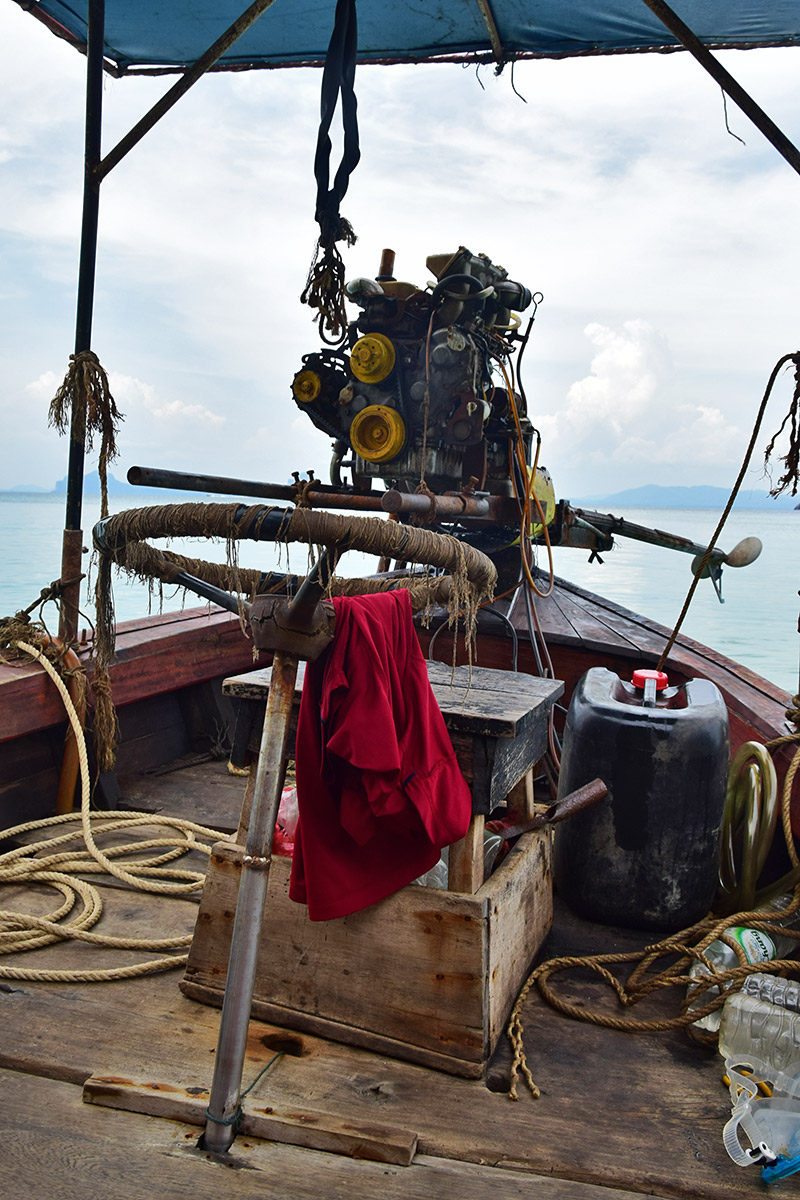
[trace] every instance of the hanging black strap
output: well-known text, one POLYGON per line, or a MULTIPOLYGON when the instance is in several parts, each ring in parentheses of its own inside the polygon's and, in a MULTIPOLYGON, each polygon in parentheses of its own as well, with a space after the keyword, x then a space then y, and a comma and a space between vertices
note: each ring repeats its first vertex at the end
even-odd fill
POLYGON ((333 30, 324 66, 321 91, 320 124, 314 166, 317 188, 316 218, 320 226, 321 242, 324 247, 341 238, 339 206, 348 188, 350 177, 360 158, 356 95, 354 89, 357 48, 357 27, 356 0, 338 0, 333 30), (329 131, 341 95, 343 134, 343 154, 334 178, 333 186, 329 188, 331 147, 329 131))
POLYGON ((328 345, 339 346, 345 337, 347 326, 344 292, 344 265, 336 243, 343 240, 349 245, 355 244, 356 236, 350 224, 340 213, 339 208, 349 184, 350 177, 360 158, 356 100, 354 85, 357 50, 356 0, 337 0, 334 26, 324 66, 321 91, 320 124, 314 166, 317 189, 316 216, 320 233, 301 301, 317 310, 320 336, 328 345), (330 183, 330 160, 332 148, 329 134, 332 121, 340 98, 343 130, 343 153, 331 188, 330 183))

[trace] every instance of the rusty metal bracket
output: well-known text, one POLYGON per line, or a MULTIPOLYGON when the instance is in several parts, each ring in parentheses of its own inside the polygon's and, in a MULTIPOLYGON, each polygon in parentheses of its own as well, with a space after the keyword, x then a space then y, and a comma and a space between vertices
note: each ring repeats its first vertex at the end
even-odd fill
POLYGON ((308 614, 292 611, 292 602, 281 596, 269 595, 259 595, 253 600, 248 613, 248 620, 252 633, 254 645, 259 650, 281 651, 308 661, 318 658, 333 640, 335 624, 333 605, 328 601, 319 602, 308 614))

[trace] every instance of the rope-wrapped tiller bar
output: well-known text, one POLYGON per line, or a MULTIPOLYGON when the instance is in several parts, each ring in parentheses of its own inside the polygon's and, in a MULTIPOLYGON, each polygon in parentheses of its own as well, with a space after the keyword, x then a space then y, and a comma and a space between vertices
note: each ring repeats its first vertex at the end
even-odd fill
MULTIPOLYGON (((341 515, 304 509, 278 509, 263 505, 221 504, 177 504, 131 510, 103 520, 94 528, 95 543, 104 557, 137 576, 185 586, 187 575, 223 590, 234 591, 247 596, 284 590, 291 578, 280 573, 241 569, 229 559, 227 565, 194 559, 150 546, 146 539, 185 536, 224 538, 229 544, 242 539, 334 545, 341 553, 353 549, 450 571, 445 577, 422 578, 413 575, 397 578, 331 578, 329 590, 331 595, 356 595, 403 588, 409 591, 415 611, 439 604, 450 607, 452 621, 460 613, 471 628, 478 605, 492 597, 496 576, 494 566, 484 554, 450 536, 375 518, 341 515)), ((295 585, 303 580, 291 577, 295 585)))

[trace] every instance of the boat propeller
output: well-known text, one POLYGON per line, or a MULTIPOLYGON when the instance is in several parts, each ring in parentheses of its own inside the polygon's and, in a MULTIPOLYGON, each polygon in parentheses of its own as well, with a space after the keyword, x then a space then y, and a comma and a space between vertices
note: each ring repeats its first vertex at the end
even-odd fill
POLYGON ((763 547, 760 538, 749 535, 736 544, 731 551, 726 554, 715 549, 707 559, 707 552, 697 554, 692 561, 691 568, 694 575, 703 578, 710 578, 720 603, 724 602, 721 591, 722 565, 738 568, 748 566, 760 556, 763 547))
POLYGON ((715 550, 704 569, 700 571, 705 554, 697 554, 692 561, 692 570, 694 574, 700 574, 702 578, 708 577, 714 564, 725 565, 737 568, 749 565, 759 557, 763 548, 761 540, 754 536, 748 536, 736 544, 730 552, 726 554, 715 550))

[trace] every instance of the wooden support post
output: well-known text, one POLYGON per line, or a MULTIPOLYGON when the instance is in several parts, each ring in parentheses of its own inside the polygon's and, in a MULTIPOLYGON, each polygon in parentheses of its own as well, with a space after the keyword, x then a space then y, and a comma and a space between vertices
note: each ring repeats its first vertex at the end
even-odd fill
POLYGON ((474 895, 484 883, 484 866, 483 849, 485 818, 483 814, 473 814, 467 833, 464 838, 450 846, 448 858, 448 891, 474 895))
POLYGON ((534 782, 533 769, 531 767, 522 777, 509 793, 506 805, 508 818, 513 818, 514 823, 522 824, 533 819, 535 815, 534 782))

